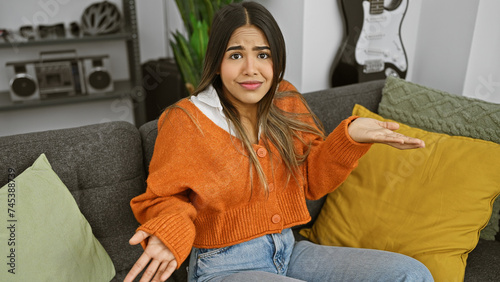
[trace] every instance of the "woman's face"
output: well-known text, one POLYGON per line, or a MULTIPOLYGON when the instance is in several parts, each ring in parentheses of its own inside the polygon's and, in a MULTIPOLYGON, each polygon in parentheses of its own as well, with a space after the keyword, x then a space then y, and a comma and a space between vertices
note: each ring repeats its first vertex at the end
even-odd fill
POLYGON ((239 28, 234 31, 228 43, 220 68, 220 74, 223 84, 223 88, 224 94, 231 102, 241 114, 241 111, 250 108, 256 109, 257 104, 266 94, 272 85, 273 73, 273 63, 271 57, 271 53, 269 44, 263 32, 253 25, 247 25, 239 28))

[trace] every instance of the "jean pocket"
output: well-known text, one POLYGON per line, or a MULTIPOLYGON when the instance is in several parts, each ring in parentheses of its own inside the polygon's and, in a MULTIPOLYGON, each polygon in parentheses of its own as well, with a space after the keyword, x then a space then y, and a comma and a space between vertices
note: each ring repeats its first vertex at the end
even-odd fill
POLYGON ((203 249, 205 248, 198 248, 198 252, 197 257, 199 259, 204 259, 212 257, 223 253, 228 249, 231 247, 229 246, 225 247, 219 248, 203 249))
POLYGON ((222 275, 230 269, 229 265, 231 265, 230 261, 237 259, 235 257, 231 258, 231 246, 226 247, 209 249, 198 248, 196 258, 196 265, 194 269, 195 274, 200 280, 198 281, 203 281, 219 275, 222 275))

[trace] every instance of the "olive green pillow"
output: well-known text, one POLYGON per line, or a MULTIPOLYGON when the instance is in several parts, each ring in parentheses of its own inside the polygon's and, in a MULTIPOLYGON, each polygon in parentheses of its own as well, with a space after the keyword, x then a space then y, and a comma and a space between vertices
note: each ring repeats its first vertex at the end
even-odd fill
MULTIPOLYGON (((463 136, 491 141, 500 144, 500 104, 489 103, 481 100, 447 93, 393 77, 388 77, 382 93, 382 99, 379 105, 378 113, 386 118, 395 120, 411 126, 434 132, 457 136, 463 136)), ((481 239, 494 240, 499 231, 500 211, 500 197, 494 203, 492 215, 486 228, 481 231, 481 239)))
POLYGON ((33 165, 16 177, 14 171, 10 171, 9 179, 14 179, 0 189, 0 220, 1 224, 0 233, 0 254, 2 258, 0 265, 0 277, 4 277, 3 281, 110 281, 115 275, 115 271, 112 261, 98 240, 94 237, 90 225, 80 211, 74 199, 67 188, 52 169, 45 155, 42 154, 33 165))

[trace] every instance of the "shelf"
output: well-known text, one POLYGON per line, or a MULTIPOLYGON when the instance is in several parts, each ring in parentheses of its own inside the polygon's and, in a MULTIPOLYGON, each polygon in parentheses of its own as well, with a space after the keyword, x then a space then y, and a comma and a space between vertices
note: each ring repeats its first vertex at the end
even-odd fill
POLYGON ((12 102, 10 98, 9 92, 0 92, 0 111, 6 111, 40 107, 59 105, 77 103, 88 102, 102 100, 107 100, 112 99, 129 97, 132 86, 129 81, 114 81, 114 92, 86 95, 81 95, 46 99, 29 101, 12 102))
POLYGON ((17 110, 58 105, 83 103, 101 100, 132 98, 134 112, 135 124, 139 126, 146 122, 145 103, 143 99, 145 94, 142 88, 142 73, 140 57, 137 22, 136 5, 135 0, 122 0, 122 10, 124 26, 122 30, 118 33, 94 36, 73 36, 67 32, 66 37, 28 40, 24 40, 15 35, 8 38, 12 38, 10 42, 0 38, 0 51, 7 52, 9 48, 17 54, 17 49, 35 46, 48 46, 52 47, 64 44, 72 44, 77 45, 92 42, 101 42, 114 41, 123 42, 127 51, 127 59, 129 71, 129 78, 125 81, 115 81, 114 88, 114 92, 100 94, 82 95, 53 98, 31 101, 11 102, 9 91, 0 92, 0 112, 12 111, 17 110))
POLYGON ((27 41, 7 42, 0 42, 0 48, 12 48, 23 47, 36 46, 47 45, 62 44, 81 43, 101 41, 120 40, 127 40, 132 38, 134 36, 130 33, 126 32, 119 33, 106 35, 94 36, 68 37, 49 39, 40 39, 27 41))

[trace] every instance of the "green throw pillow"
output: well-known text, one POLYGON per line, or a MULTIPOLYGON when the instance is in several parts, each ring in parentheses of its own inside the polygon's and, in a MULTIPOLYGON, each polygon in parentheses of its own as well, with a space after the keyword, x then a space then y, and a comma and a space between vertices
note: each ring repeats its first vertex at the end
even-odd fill
MULTIPOLYGON (((413 127, 421 128, 425 130, 457 136, 463 136, 495 142, 500 144, 500 104, 489 103, 481 100, 452 94, 426 87, 394 77, 388 77, 382 93, 382 99, 379 105, 378 112, 383 117, 401 122, 413 127)), ((493 205, 493 213, 487 226, 481 231, 480 238, 488 240, 495 240, 495 236, 499 232, 500 210, 500 196, 493 205)))
POLYGON ((90 225, 80 211, 74 199, 67 188, 52 169, 45 155, 42 154, 33 165, 15 178, 14 171, 2 173, 9 173, 9 183, 0 189, 0 220, 1 224, 0 233, 0 277, 4 277, 3 281, 110 281, 115 275, 115 271, 112 261, 98 240, 94 237, 90 225))

